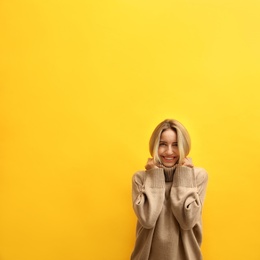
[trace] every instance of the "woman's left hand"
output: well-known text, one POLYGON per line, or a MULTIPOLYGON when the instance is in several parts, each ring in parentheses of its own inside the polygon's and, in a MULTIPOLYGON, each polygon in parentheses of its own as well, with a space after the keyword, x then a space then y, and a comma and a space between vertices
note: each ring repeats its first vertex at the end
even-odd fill
POLYGON ((184 158, 182 162, 182 166, 186 166, 191 168, 195 167, 194 166, 192 162, 192 158, 185 157, 187 158, 184 158))

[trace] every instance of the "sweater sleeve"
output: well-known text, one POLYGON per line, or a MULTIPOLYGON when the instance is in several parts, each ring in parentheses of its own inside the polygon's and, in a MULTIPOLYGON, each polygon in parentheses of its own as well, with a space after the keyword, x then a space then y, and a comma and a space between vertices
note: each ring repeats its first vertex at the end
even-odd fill
POLYGON ((134 210, 139 222, 144 228, 149 229, 154 227, 160 213, 162 209, 163 203, 165 196, 165 183, 164 174, 162 169, 153 169, 143 172, 138 172, 133 176, 132 183, 132 194, 133 206, 134 210))
POLYGON ((187 230, 192 229, 196 223, 200 220, 201 216, 202 208, 205 196, 206 189, 208 178, 208 176, 205 170, 201 168, 191 168, 184 166, 179 166, 176 170, 173 181, 171 192, 171 205, 172 211, 174 215, 179 223, 182 229, 187 230))

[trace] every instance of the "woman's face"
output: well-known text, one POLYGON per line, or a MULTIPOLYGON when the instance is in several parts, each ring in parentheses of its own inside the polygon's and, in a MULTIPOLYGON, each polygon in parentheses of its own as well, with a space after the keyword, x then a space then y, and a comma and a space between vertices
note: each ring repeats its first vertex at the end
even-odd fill
POLYGON ((179 156, 179 152, 177 140, 177 136, 176 132, 171 129, 167 129, 166 131, 165 129, 161 135, 159 144, 158 153, 160 159, 162 163, 165 167, 172 167, 178 162, 179 156))

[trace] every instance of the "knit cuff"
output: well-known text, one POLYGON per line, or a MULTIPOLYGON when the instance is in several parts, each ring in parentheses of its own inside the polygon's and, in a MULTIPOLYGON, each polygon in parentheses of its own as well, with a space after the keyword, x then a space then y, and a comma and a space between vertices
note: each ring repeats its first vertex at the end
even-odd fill
POLYGON ((194 169, 189 167, 183 166, 178 166, 176 169, 173 180, 173 185, 171 186, 180 187, 186 187, 191 188, 196 187, 196 185, 194 169))
POLYGON ((155 188, 164 188, 165 186, 165 181, 163 169, 159 168, 155 168, 146 171, 146 183, 150 186, 148 187, 155 188))

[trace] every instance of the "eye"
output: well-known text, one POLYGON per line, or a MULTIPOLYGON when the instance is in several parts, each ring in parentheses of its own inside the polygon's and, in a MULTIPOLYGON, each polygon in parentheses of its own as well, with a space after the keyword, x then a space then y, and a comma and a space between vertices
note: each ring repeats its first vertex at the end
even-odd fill
POLYGON ((173 143, 172 146, 174 147, 178 147, 178 143, 173 143))
POLYGON ((161 143, 158 145, 162 146, 166 146, 166 144, 165 143, 161 143))

